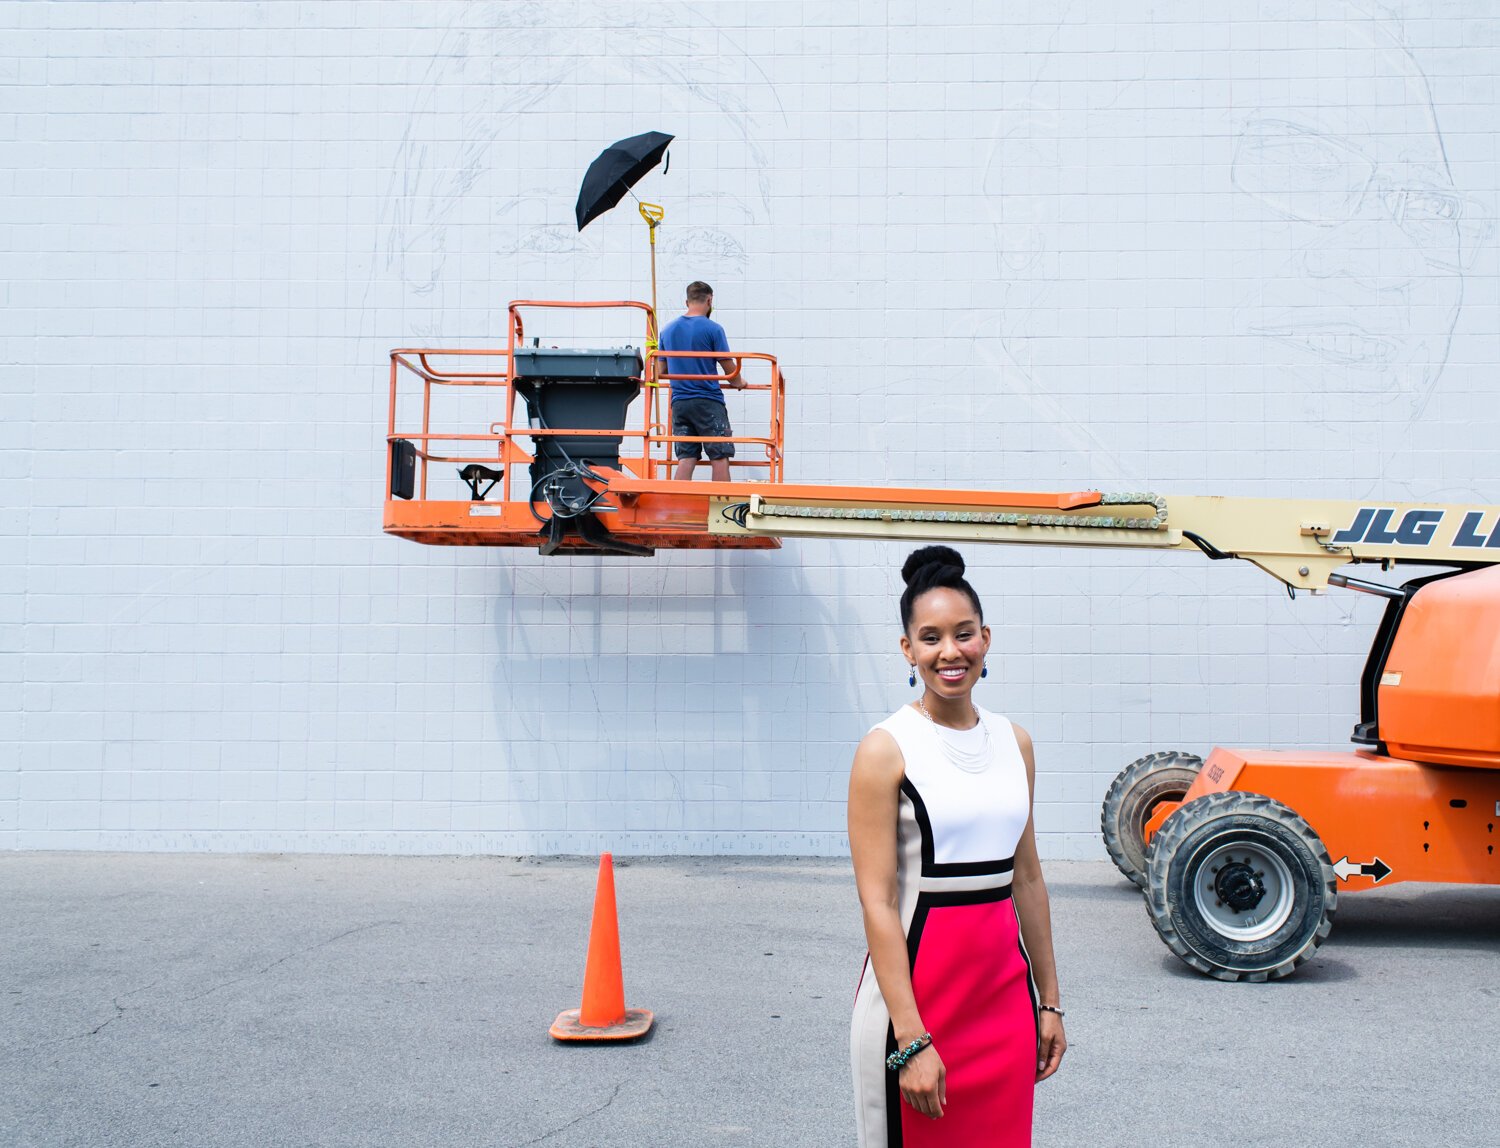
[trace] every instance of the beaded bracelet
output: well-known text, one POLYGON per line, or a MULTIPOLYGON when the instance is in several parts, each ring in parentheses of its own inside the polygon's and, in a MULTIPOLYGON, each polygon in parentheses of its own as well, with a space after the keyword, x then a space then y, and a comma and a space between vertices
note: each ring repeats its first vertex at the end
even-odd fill
POLYGON ((915 1055, 932 1044, 932 1035, 928 1032, 915 1039, 903 1049, 892 1053, 886 1058, 886 1067, 892 1071, 898 1071, 915 1055))

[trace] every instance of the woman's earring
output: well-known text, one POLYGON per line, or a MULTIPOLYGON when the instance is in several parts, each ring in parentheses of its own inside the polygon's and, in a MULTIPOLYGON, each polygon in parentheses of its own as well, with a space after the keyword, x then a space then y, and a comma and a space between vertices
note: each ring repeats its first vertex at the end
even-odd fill
POLYGON ((988 671, 987 662, 982 665, 981 674, 980 676, 982 679, 988 676, 988 671))
POLYGON ((915 667, 913 664, 910 668, 909 679, 908 681, 909 687, 915 687, 916 683, 916 678, 915 667))

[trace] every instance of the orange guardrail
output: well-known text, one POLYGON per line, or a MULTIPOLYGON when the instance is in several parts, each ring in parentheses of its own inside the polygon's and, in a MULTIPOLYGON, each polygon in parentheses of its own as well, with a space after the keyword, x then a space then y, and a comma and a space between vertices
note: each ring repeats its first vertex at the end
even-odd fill
POLYGON ((768 482, 783 482, 785 390, 778 363, 774 356, 753 352, 649 351, 646 372, 653 402, 659 404, 664 392, 665 399, 660 418, 653 422, 648 447, 658 445, 664 448, 667 458, 650 458, 654 469, 642 477, 666 477, 674 464, 673 448, 677 442, 727 443, 760 447, 765 455, 744 459, 737 456, 728 460, 731 468, 768 468, 768 482), (714 437, 676 437, 671 432, 671 382, 675 381, 717 381, 721 390, 733 389, 748 392, 765 392, 769 393, 770 409, 766 436, 738 435, 714 437), (661 368, 670 367, 673 358, 733 360, 739 364, 731 376, 671 373, 661 368), (754 383, 743 381, 745 362, 765 362, 769 366, 768 383, 754 383), (738 379, 742 385, 735 387, 733 379, 738 379))
MULTIPOLYGON (((784 480, 785 387, 775 356, 756 352, 735 353, 647 351, 644 360, 639 429, 538 427, 516 422, 516 402, 522 397, 515 387, 514 356, 526 337, 525 309, 628 309, 644 313, 644 345, 650 349, 656 343, 657 319, 649 304, 631 300, 599 301, 517 300, 508 305, 506 348, 399 348, 390 352, 385 501, 392 501, 392 444, 402 439, 414 444, 418 468, 414 500, 427 501, 430 464, 477 464, 502 468, 500 502, 516 501, 522 492, 511 485, 514 466, 533 462, 536 440, 547 436, 608 437, 621 440, 621 468, 644 479, 670 476, 677 437, 671 433, 670 385, 673 380, 718 378, 722 386, 734 386, 720 377, 669 373, 670 359, 684 357, 734 359, 740 363, 734 378, 743 378, 745 363, 766 363, 765 382, 748 382, 734 389, 768 396, 765 434, 740 434, 692 441, 729 442, 751 449, 729 461, 736 468, 763 468, 770 483, 784 480), (434 428, 434 397, 440 388, 493 388, 504 393, 500 400, 503 417, 488 423, 486 430, 434 428), (413 429, 398 425, 398 408, 407 379, 420 386, 420 425, 413 429), (632 442, 640 444, 633 454, 626 445, 632 442), (531 440, 532 450, 522 445, 520 439, 531 440)), ((530 502, 530 480, 525 479, 525 500, 530 502)))

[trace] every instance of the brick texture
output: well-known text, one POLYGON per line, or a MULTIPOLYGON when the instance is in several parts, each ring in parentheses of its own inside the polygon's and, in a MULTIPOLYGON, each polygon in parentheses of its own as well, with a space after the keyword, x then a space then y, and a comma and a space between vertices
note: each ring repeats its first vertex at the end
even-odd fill
MULTIPOLYGON (((408 344, 496 345, 511 297, 641 298, 648 292, 644 230, 628 202, 578 235, 571 211, 582 168, 610 140, 652 128, 676 133, 671 166, 641 190, 668 207, 659 256, 665 311, 690 278, 708 279, 734 345, 778 354, 791 378, 788 476, 806 481, 1498 501, 1496 248, 1500 24, 1479 0, 1365 4, 1200 3, 755 0, 716 3, 66 2, 0 5, 0 291, 0 848, 429 851, 841 853, 847 762, 861 733, 908 697, 895 617, 901 547, 797 541, 774 554, 664 554, 651 561, 540 560, 533 552, 427 549, 380 534, 386 350, 408 344)), ((1040 749, 1036 825, 1047 856, 1098 856, 1097 802, 1118 768, 1152 749, 1344 744, 1378 603, 1344 594, 1294 600, 1253 569, 1180 557, 969 548, 996 642, 983 701, 1030 728, 1040 749)), ((458 479, 439 473, 433 492, 460 497, 458 479)))

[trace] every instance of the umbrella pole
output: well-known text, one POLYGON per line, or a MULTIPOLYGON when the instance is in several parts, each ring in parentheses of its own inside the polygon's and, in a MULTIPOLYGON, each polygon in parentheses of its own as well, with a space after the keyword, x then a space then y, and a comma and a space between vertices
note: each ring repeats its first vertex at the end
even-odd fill
POLYGON ((657 279, 656 270, 656 231, 664 217, 664 209, 658 205, 638 201, 639 212, 648 225, 650 251, 653 327, 649 341, 652 350, 656 347, 657 279))
MULTIPOLYGON (((657 316, 656 231, 664 217, 664 207, 637 200, 639 212, 648 225, 651 273, 651 312, 648 324, 647 339, 648 355, 659 347, 659 324, 657 316)), ((651 386, 650 399, 653 423, 660 424, 660 386, 651 386)), ((660 372, 659 361, 651 359, 651 367, 647 373, 654 383, 660 372)), ((646 452, 650 454, 650 444, 648 438, 646 452)), ((652 465, 648 462, 648 474, 652 465)))

